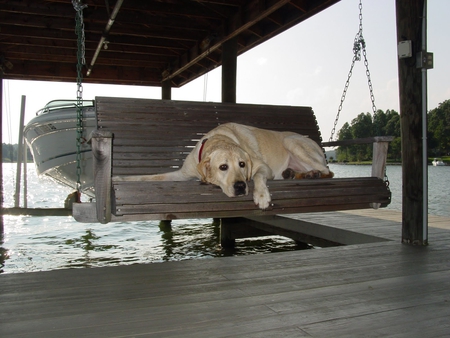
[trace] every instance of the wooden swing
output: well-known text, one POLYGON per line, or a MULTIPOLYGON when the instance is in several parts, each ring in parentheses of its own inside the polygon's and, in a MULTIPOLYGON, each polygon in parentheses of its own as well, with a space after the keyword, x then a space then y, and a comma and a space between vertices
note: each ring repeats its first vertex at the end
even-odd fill
POLYGON ((228 198, 220 188, 195 181, 181 182, 115 182, 113 176, 158 173, 178 169, 187 155, 201 137, 216 126, 228 122, 235 122, 273 130, 290 130, 310 137, 322 146, 331 146, 339 143, 326 144, 322 142, 314 113, 310 107, 301 107, 199 102, 121 98, 96 97, 96 105, 98 129, 93 132, 91 139, 94 162, 95 202, 74 204, 73 215, 77 221, 106 223, 112 221, 170 220, 177 219, 246 217, 296 213, 384 207, 390 203, 391 193, 383 179, 389 138, 370 138, 363 141, 374 143, 374 158, 371 177, 322 179, 318 180, 278 180, 268 181, 273 204, 269 209, 262 211, 254 205, 251 192, 247 197, 228 198))
MULTIPOLYGON (((95 202, 73 204, 73 216, 79 222, 97 222, 190 219, 195 218, 230 218, 264 216, 298 213, 385 207, 390 203, 391 195, 388 185, 384 180, 388 143, 393 137, 380 137, 323 143, 313 110, 309 107, 303 107, 195 102, 163 100, 96 97, 97 130, 92 133, 91 140, 94 163, 94 174, 95 202), (269 209, 261 210, 254 205, 252 193, 244 197, 231 198, 224 195, 220 188, 195 181, 181 182, 131 182, 115 181, 113 177, 123 175, 154 174, 179 169, 185 158, 202 136, 219 125, 229 121, 277 131, 291 131, 308 136, 323 147, 363 143, 373 143, 372 177, 322 179, 318 180, 279 180, 267 181, 272 198, 272 204, 269 209)), ((337 122, 355 61, 362 49, 371 89, 364 41, 362 37, 362 17, 360 13, 360 29, 355 39, 354 50, 355 54, 339 108, 334 128, 337 122)), ((373 94, 371 90, 372 105, 375 113, 373 94)))

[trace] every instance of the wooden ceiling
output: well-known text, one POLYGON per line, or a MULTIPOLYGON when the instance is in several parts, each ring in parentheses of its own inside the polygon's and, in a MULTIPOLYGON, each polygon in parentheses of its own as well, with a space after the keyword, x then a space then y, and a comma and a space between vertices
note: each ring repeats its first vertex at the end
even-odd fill
MULTIPOLYGON (((340 0, 146 0, 82 0, 88 6, 83 10, 85 30, 85 55, 87 65, 83 68, 84 82, 95 83, 158 86, 164 81, 171 80, 171 87, 179 87, 221 65, 223 43, 233 37, 237 37, 239 55, 325 9, 340 0), (108 32, 107 23, 115 11, 117 14, 108 32), (87 68, 91 68, 90 76, 86 76, 87 68), (98 57, 93 59, 97 49, 98 57), (102 36, 106 42, 101 44, 102 36)), ((71 0, 0 0, 0 67, 5 79, 47 80, 76 82, 77 46, 77 37, 75 33, 75 10, 71 0)))

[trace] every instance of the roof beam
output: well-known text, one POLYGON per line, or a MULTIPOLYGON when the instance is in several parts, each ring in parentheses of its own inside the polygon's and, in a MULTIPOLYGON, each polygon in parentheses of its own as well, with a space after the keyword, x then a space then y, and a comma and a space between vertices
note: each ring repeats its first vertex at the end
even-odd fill
POLYGON ((180 58, 177 63, 170 64, 162 74, 163 81, 169 80, 175 77, 208 55, 208 54, 217 49, 226 41, 240 34, 262 19, 268 16, 291 1, 289 0, 283 0, 279 1, 275 0, 252 0, 245 8, 241 8, 226 24, 225 28, 226 32, 222 32, 220 37, 216 41, 212 41, 211 45, 203 51, 199 48, 200 42, 190 49, 191 50, 180 58))
MULTIPOLYGON (((112 66, 98 65, 95 69, 95 77, 84 78, 82 82, 91 83, 134 85, 156 86, 160 85, 161 77, 155 77, 153 69, 143 67, 139 68, 134 66, 112 66)), ((15 62, 13 68, 4 74, 4 79, 23 79, 28 80, 31 74, 34 80, 51 81, 75 82, 76 64, 61 63, 55 64, 50 68, 47 62, 33 61, 23 61, 21 62, 15 62)))

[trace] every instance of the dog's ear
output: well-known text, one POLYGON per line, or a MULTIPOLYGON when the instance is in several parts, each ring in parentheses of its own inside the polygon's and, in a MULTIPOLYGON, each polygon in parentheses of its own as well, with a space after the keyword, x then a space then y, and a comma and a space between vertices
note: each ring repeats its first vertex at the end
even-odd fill
POLYGON ((197 165, 197 169, 201 177, 201 181, 203 182, 207 182, 207 179, 208 173, 210 169, 210 158, 208 157, 203 160, 197 165))
POLYGON ((247 167, 247 181, 250 181, 252 178, 252 172, 253 164, 250 156, 246 153, 245 152, 246 157, 247 167))

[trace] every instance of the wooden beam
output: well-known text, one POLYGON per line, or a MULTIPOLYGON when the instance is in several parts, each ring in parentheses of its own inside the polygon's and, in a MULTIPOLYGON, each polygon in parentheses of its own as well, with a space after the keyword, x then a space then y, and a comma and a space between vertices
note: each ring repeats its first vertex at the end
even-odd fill
POLYGON ((375 136, 377 137, 372 137, 362 138, 343 140, 327 142, 323 142, 322 145, 324 147, 347 146, 349 145, 360 144, 376 143, 381 142, 390 142, 394 140, 394 136, 375 136))
POLYGON ((422 80, 421 69, 416 66, 416 55, 421 49, 422 39, 421 35, 424 0, 396 0, 397 30, 397 42, 408 40, 412 41, 412 57, 399 59, 398 64, 400 107, 400 117, 402 141, 402 172, 403 176, 402 221, 402 243, 421 245, 427 245, 427 235, 423 230, 427 225, 423 224, 424 214, 424 187, 423 179, 425 175, 422 164, 423 159, 422 144, 422 138, 427 136, 422 134, 422 80))
MULTIPOLYGON (((12 60, 8 60, 15 66, 11 69, 3 76, 7 79, 28 79, 31 74, 35 80, 50 81, 62 81, 73 82, 76 77, 76 60, 71 64, 65 62, 51 65, 44 62, 12 60)), ((83 81, 86 83, 103 83, 131 85, 161 86, 161 77, 150 69, 144 68, 136 68, 131 65, 128 67, 122 67, 98 65, 89 77, 84 77, 83 81)))
POLYGON ((65 208, 28 208, 14 207, 12 208, 3 208, 3 215, 12 215, 16 216, 20 215, 37 216, 72 216, 72 210, 65 208))
POLYGON ((232 103, 236 103, 236 86, 237 64, 237 38, 233 38, 223 43, 222 64, 222 102, 232 103))
POLYGON ((113 136, 111 132, 99 131, 97 130, 92 133, 92 153, 94 160, 94 176, 96 200, 96 210, 97 220, 101 223, 108 223, 111 219, 111 192, 112 194, 111 179, 112 153, 112 140, 113 136))
POLYGON ((169 80, 162 82, 162 99, 165 100, 171 100, 171 81, 169 80))
POLYGON ((213 51, 219 48, 228 40, 237 36, 249 28, 253 25, 290 2, 290 0, 282 0, 278 1, 274 0, 269 1, 257 0, 252 0, 243 9, 230 18, 225 26, 227 27, 227 32, 219 32, 223 36, 218 36, 211 44, 208 48, 198 54, 198 46, 193 47, 196 51, 189 51, 188 55, 197 55, 194 57, 190 58, 186 56, 179 59, 182 61, 175 64, 169 65, 168 70, 164 74, 164 80, 170 79, 177 76, 213 51))
MULTIPOLYGON (((0 165, 0 235, 3 239, 4 228, 3 219, 3 174, 2 165, 0 165)), ((0 143, 3 144, 2 140, 3 140, 2 131, 3 121, 2 123, 3 117, 3 108, 2 110, 3 104, 3 72, 1 67, 0 69, 0 143)), ((2 156, 2 147, 0 147, 0 158, 4 158, 2 156)))

